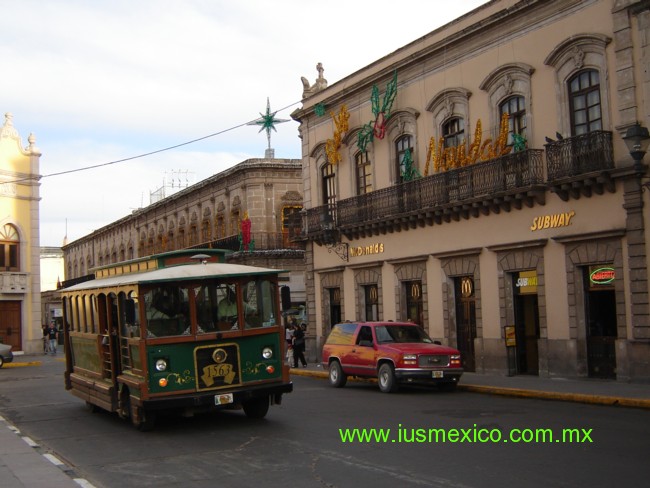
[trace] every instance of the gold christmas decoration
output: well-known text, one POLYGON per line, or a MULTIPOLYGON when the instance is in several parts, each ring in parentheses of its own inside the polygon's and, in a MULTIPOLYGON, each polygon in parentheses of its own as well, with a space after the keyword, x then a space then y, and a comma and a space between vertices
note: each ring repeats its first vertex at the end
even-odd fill
POLYGON ((471 165, 481 161, 485 161, 503 156, 509 153, 513 149, 507 145, 508 135, 508 128, 509 114, 505 113, 501 117, 499 134, 495 143, 489 138, 482 142, 482 126, 480 118, 477 121, 473 139, 468 149, 464 139, 459 146, 444 148, 444 137, 440 138, 437 145, 433 136, 430 140, 425 171, 425 177, 428 173, 429 165, 431 161, 434 173, 471 165))
POLYGON ((342 106, 338 115, 336 115, 332 112, 329 112, 335 124, 334 139, 327 139, 325 148, 328 160, 330 164, 337 164, 341 161, 341 157, 338 151, 341 146, 342 137, 349 128, 348 120, 350 115, 345 104, 342 106))

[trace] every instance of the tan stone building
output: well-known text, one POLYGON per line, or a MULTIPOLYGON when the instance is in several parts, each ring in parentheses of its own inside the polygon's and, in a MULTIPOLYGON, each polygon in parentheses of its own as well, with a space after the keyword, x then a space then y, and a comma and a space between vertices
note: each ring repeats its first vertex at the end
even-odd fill
POLYGON ((295 306, 305 303, 304 268, 304 244, 292 242, 291 228, 299 228, 303 198, 300 160, 280 159, 248 159, 228 169, 107 225, 64 246, 65 276, 67 284, 92 273, 92 268, 142 256, 180 249, 209 247, 232 250, 227 261, 288 270, 284 283, 290 290, 290 298, 295 306), (242 222, 249 222, 250 238, 246 239, 242 230, 242 222))
POLYGON ((30 133, 27 147, 23 147, 20 135, 13 125, 12 115, 7 112, 3 126, 0 129, 0 337, 4 343, 11 345, 14 352, 21 351, 31 353, 42 350, 42 342, 40 296, 39 193, 39 165, 41 153, 35 146, 35 137, 30 133))
POLYGON ((303 106, 292 114, 301 125, 305 206, 302 234, 306 242, 308 308, 313 355, 317 353, 333 322, 348 320, 415 320, 433 337, 462 350, 466 370, 480 372, 646 380, 650 378, 650 328, 647 263, 649 236, 646 164, 634 163, 623 137, 637 123, 648 128, 650 14, 647 2, 627 0, 494 0, 327 87, 320 66, 318 81, 311 86, 304 81, 303 106))

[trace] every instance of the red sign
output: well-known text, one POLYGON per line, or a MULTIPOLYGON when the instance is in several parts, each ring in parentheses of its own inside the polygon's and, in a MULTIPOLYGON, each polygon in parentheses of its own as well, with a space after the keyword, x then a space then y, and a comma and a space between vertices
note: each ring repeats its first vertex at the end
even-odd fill
POLYGON ((590 277, 590 281, 595 284, 608 284, 614 281, 615 277, 615 272, 614 268, 600 268, 591 272, 590 277))

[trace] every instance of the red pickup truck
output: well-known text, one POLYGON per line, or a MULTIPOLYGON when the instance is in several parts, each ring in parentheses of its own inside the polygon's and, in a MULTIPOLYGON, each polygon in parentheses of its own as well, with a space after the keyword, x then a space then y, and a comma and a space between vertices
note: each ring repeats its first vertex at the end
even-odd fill
POLYGON ((441 389, 454 390, 463 372, 460 353, 457 349, 440 345, 432 340, 419 325, 408 322, 358 322, 337 324, 333 327, 322 350, 322 365, 329 370, 329 383, 336 388, 345 386, 348 376, 377 378, 379 387, 382 392, 396 392, 401 383, 438 385, 441 389))

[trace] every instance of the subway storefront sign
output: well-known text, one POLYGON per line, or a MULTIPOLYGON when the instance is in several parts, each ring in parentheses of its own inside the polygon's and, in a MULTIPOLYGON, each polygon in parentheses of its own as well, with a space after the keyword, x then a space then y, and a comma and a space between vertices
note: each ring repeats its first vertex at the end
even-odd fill
POLYGON ((537 275, 536 270, 530 270, 528 271, 522 271, 515 274, 514 278, 515 289, 517 294, 536 294, 537 292, 538 279, 537 275))

